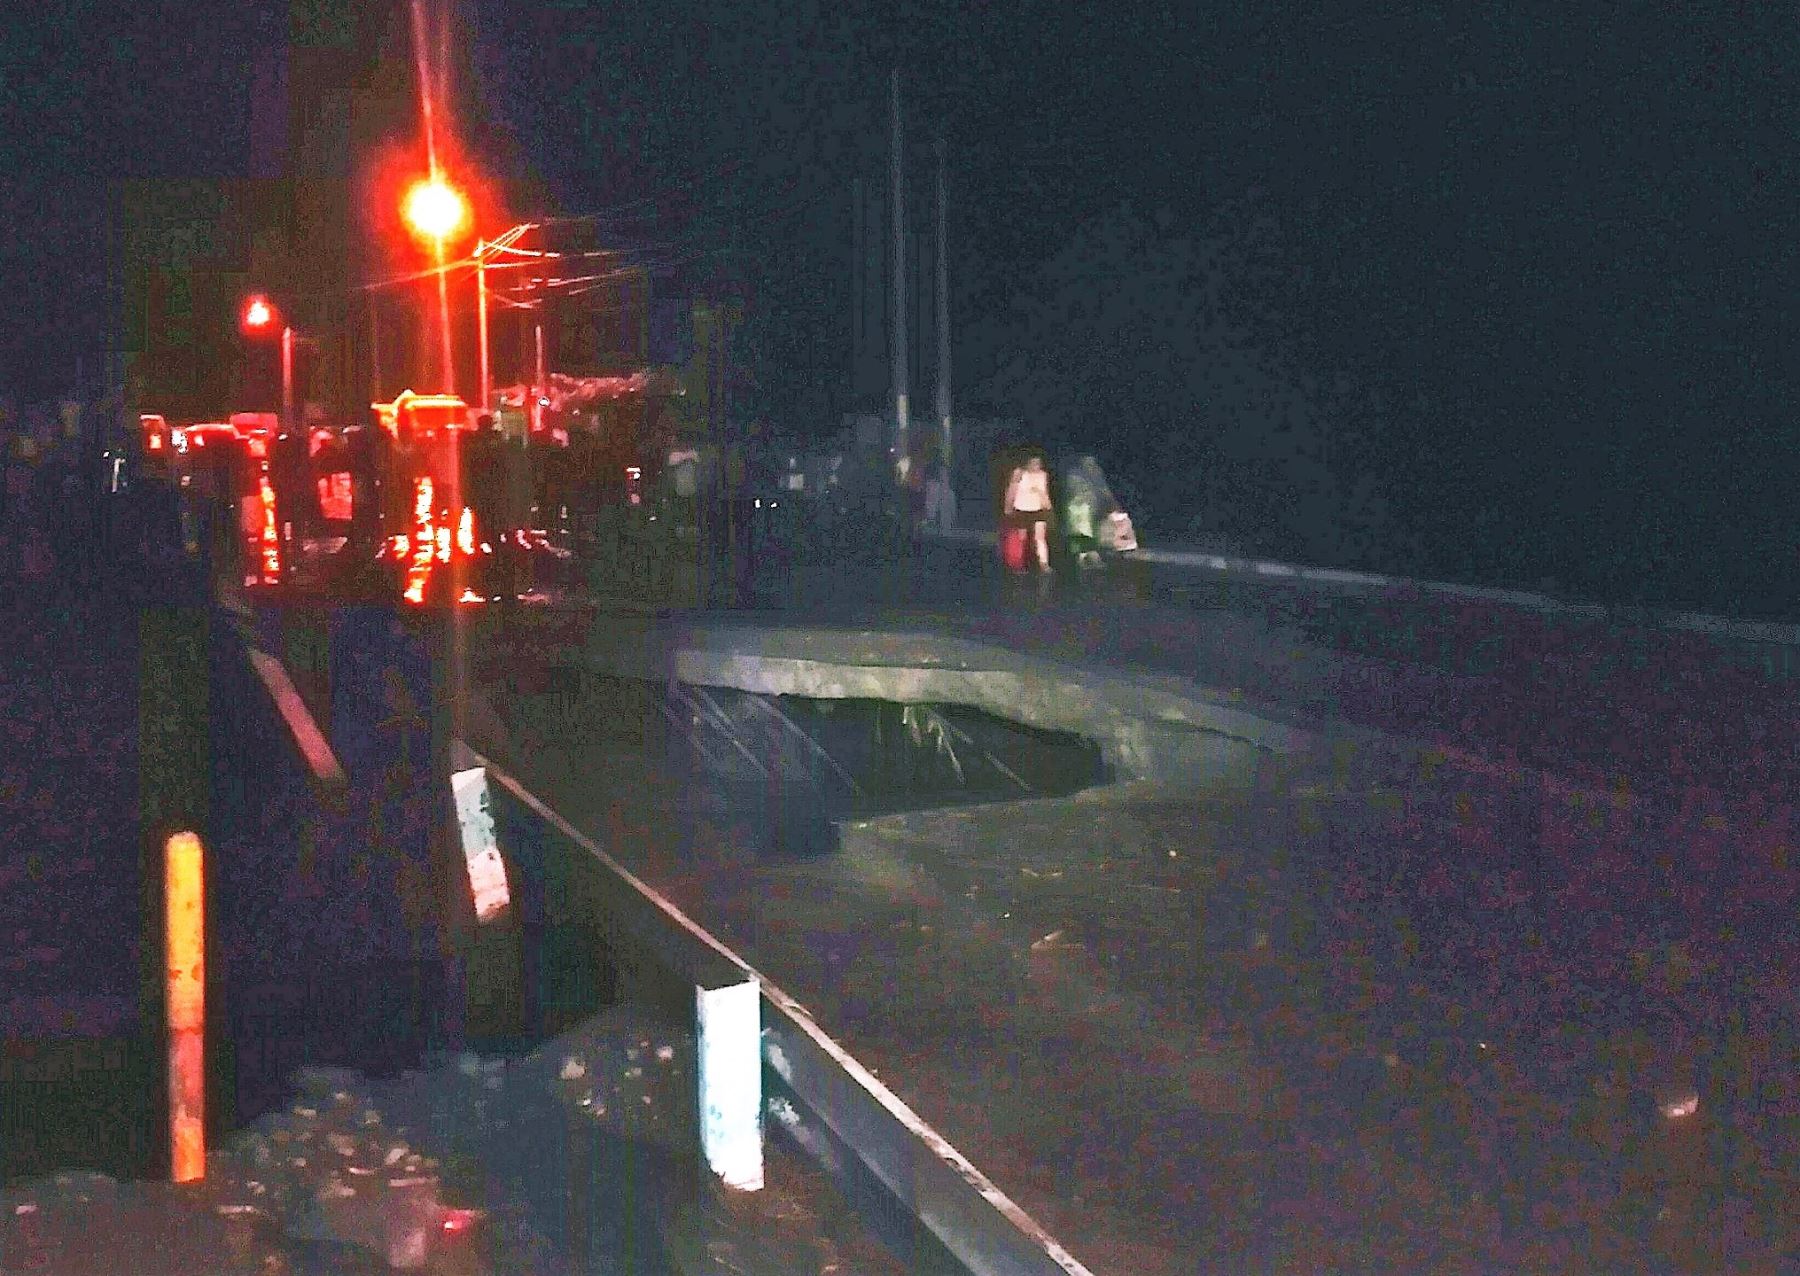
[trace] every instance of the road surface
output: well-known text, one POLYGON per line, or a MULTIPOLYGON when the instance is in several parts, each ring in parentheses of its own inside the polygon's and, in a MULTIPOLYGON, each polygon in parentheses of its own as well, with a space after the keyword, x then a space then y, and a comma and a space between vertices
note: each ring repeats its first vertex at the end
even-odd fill
MULTIPOLYGON (((787 857, 698 818, 660 755, 582 727, 581 693, 534 684, 527 668, 487 669, 518 766, 557 804, 785 987, 1098 1272, 1187 1272, 1198 1255, 1225 1269, 1315 1269, 1772 1267, 1797 1246, 1785 1199, 1800 1174, 1800 1148, 1777 1114, 1794 1101, 1785 1059, 1797 1045, 1790 916, 1800 885, 1792 858, 1790 689, 1698 641, 1617 625, 1550 623, 1508 608, 1236 583, 1156 570, 1127 597, 1013 596, 965 552, 930 552, 878 570, 776 560, 736 596, 739 621, 797 619, 975 636, 1147 678, 1180 679, 1269 707, 1406 733, 1420 746, 1323 759, 1250 796, 1185 788, 1114 790, 1022 806, 902 815, 847 829, 834 857, 787 857)), ((604 615, 567 613, 566 638, 604 615)))

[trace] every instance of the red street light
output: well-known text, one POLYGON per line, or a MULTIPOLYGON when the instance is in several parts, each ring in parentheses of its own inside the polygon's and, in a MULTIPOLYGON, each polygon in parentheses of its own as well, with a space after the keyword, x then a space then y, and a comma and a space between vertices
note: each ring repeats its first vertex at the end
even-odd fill
POLYGON ((293 346, 296 336, 291 325, 281 322, 274 307, 265 296, 258 294, 247 299, 242 314, 243 327, 250 335, 259 335, 276 329, 279 324, 282 391, 282 408, 279 420, 282 431, 291 428, 294 418, 293 395, 293 346))
POLYGON ((252 297, 246 302, 242 317, 243 324, 246 329, 256 331, 266 330, 272 326, 276 318, 274 309, 267 299, 259 295, 252 297))
POLYGON ((403 207, 403 214, 409 226, 422 237, 441 243, 465 227, 470 219, 469 205, 462 193, 438 177, 419 180, 408 190, 403 207))

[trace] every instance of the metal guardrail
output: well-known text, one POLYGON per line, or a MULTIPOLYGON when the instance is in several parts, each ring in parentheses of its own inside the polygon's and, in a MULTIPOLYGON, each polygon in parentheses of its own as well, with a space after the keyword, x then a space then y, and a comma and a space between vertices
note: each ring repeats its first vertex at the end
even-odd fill
POLYGON ((846 1147, 905 1210, 919 1221, 962 1271, 974 1276, 1088 1276, 1087 1268, 810 1018, 803 1007, 779 988, 764 983, 767 1019, 763 1051, 771 1071, 807 1111, 785 1113, 784 1122, 797 1127, 801 1146, 817 1145, 804 1128, 809 1114, 831 1131, 830 1145, 846 1147))
POLYGON ((763 1099, 759 975, 657 891, 599 848, 504 770, 460 743, 452 747, 457 766, 483 772, 482 804, 492 803, 488 834, 511 875, 521 875, 526 912, 565 921, 578 912, 597 923, 630 991, 683 1017, 693 1028, 696 1044, 700 1154, 726 1187, 759 1190, 764 1180, 761 1129, 763 1099))
MULTIPOLYGON (((923 1228, 952 1270, 974 1276, 1091 1276, 1078 1260, 813 1020, 802 1006, 502 769, 472 750, 466 759, 485 768, 493 783, 503 853, 515 857, 521 848, 507 845, 509 829, 534 841, 532 872, 561 880, 566 891, 575 878, 586 884, 568 894, 608 914, 607 936, 614 945, 637 948, 636 959, 653 965, 676 984, 702 989, 754 982, 761 995, 760 1059, 780 1092, 770 1104, 772 1114, 828 1172, 851 1169, 878 1182, 892 1203, 923 1228), (856 1159, 855 1168, 831 1164, 844 1151, 856 1159)), ((701 1100, 703 1126, 710 1106, 703 1076, 701 1100)))

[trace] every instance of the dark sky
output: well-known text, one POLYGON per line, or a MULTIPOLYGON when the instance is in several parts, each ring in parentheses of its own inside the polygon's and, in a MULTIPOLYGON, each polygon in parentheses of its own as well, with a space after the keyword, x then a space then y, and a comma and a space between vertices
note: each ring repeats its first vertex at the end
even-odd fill
POLYGON ((241 165, 248 94, 241 68, 276 24, 259 20, 252 6, 226 3, 119 5, 103 0, 51 0, 10 16, 0 28, 0 250, 0 285, 9 301, 0 324, 0 391, 31 397, 67 392, 77 351, 89 356, 104 343, 108 182, 116 178, 219 174, 241 165))
POLYGON ((941 131, 950 139, 961 274, 959 364, 1022 271, 1051 253, 1080 221, 1122 200, 1175 210, 1177 229, 1251 186, 1284 224, 1283 246, 1307 281, 1292 317, 1325 371, 1347 374, 1375 403, 1356 443, 1426 510, 1487 550, 1487 567, 1516 550, 1533 575, 1577 576, 1557 559, 1613 558, 1588 572, 1761 571, 1768 554, 1792 553, 1791 494, 1800 484, 1791 375, 1800 365, 1796 322, 1796 15, 1777 6, 1636 4, 1609 8, 1415 4, 1351 7, 1330 18, 1297 4, 1063 6, 990 4, 740 6, 709 27, 654 2, 519 19, 497 5, 481 16, 494 103, 572 202, 634 197, 687 175, 799 222, 782 257, 803 278, 809 249, 844 233, 838 189, 854 169, 882 178, 884 69, 897 55, 905 65, 912 136, 941 131), (605 165, 616 137, 645 164, 605 165), (789 191, 826 209, 812 220, 781 200, 789 191), (626 103, 621 135, 595 125, 626 103))
MULTIPOLYGON (((538 4, 462 0, 488 146, 500 166, 532 170, 566 211, 623 209, 617 226, 701 252, 726 244, 793 268, 764 279, 763 301, 795 315, 794 332, 825 333, 837 316, 801 312, 847 248, 849 180, 885 177, 885 72, 903 63, 917 175, 926 175, 924 142, 940 132, 950 145, 961 345, 1003 308, 1019 272, 1052 253, 1080 222, 1123 200, 1174 211, 1177 228, 1243 188, 1260 187, 1306 286, 1298 323, 1321 362, 1355 377, 1387 405, 1367 445, 1408 481, 1440 483, 1461 519, 1574 510, 1630 539, 1649 505, 1710 534, 1748 514, 1773 546, 1797 483, 1791 375, 1800 364, 1796 327, 1796 17, 1783 5, 1625 6, 1369 5, 1320 19, 1317 6, 1279 3, 1061 6, 1022 3, 538 4)), ((72 351, 97 345, 106 178, 245 171, 252 67, 288 23, 284 6, 201 0, 121 6, 106 0, 49 0, 0 35, 0 281, 14 300, 0 324, 0 379, 25 395, 60 392, 72 351)), ((788 363, 834 359, 796 339, 788 363)))

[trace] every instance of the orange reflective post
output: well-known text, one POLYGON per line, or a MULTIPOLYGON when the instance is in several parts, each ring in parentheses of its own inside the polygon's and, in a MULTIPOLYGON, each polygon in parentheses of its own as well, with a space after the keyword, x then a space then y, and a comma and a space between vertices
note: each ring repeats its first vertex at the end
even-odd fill
POLYGON ((169 1084, 172 1179, 179 1183, 202 1180, 205 1170, 204 1084, 205 956, 204 862, 202 844, 192 831, 173 834, 165 844, 165 931, 167 1014, 169 1037, 169 1084))

